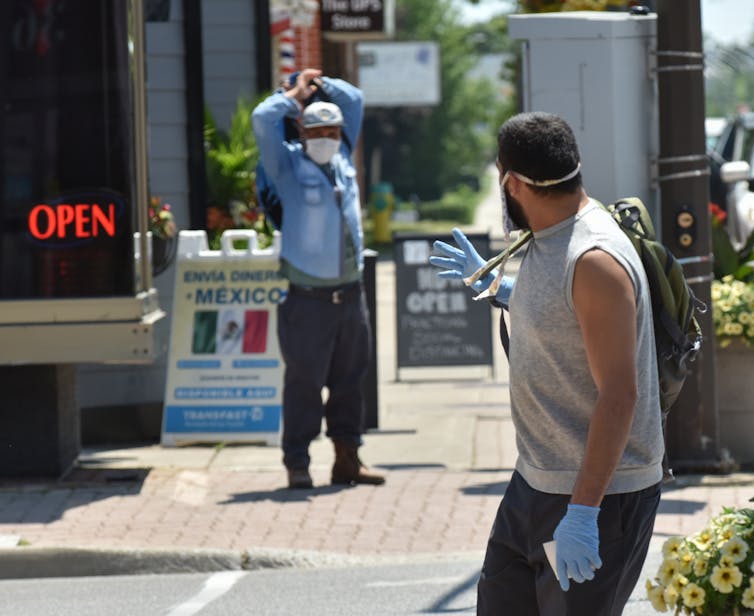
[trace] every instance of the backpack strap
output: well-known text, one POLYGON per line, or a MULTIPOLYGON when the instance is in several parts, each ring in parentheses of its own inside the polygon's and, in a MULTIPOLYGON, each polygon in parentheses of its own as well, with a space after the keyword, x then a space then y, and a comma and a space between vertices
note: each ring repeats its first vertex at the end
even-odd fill
POLYGON ((505 312, 506 308, 501 305, 499 331, 501 343, 505 352, 506 358, 509 358, 509 354, 510 340, 506 321, 505 320, 505 312))
MULTIPOLYGON (((533 236, 531 231, 526 231, 519 236, 513 243, 496 256, 488 260, 484 266, 470 277, 468 284, 485 277, 497 267, 503 267, 509 258, 516 252, 531 240, 533 236)), ((489 296, 487 299, 491 305, 501 309, 499 331, 501 343, 507 357, 509 357, 510 338, 505 317, 505 312, 508 308, 496 300, 495 296, 489 296)))

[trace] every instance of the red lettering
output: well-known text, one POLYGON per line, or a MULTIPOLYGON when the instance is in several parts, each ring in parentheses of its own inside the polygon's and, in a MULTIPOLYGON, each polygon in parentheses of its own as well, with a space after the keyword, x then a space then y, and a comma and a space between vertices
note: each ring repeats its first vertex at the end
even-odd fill
POLYGON ((75 233, 76 237, 80 238, 91 237, 91 227, 89 224, 91 220, 88 214, 91 207, 89 204, 75 204, 75 233))
POLYGON ((56 216, 53 208, 46 204, 39 204, 32 209, 29 215, 28 222, 29 231, 36 239, 46 239, 50 237, 54 234, 56 225, 56 216), (46 219, 46 226, 45 231, 42 231, 39 224, 41 215, 44 215, 46 219))
POLYGON ((49 239, 56 234, 58 238, 73 237, 80 239, 96 237, 103 233, 111 237, 115 235, 116 227, 116 209, 115 204, 111 203, 104 207, 96 203, 79 203, 74 205, 66 204, 59 204, 54 207, 47 204, 39 204, 34 206, 29 214, 28 221, 28 229, 32 236, 41 240, 49 239))
POLYGON ((66 227, 75 219, 75 209, 69 204, 59 204, 56 211, 57 215, 57 234, 60 239, 66 237, 66 227))
POLYGON ((102 227, 105 233, 111 237, 115 235, 115 205, 111 202, 107 208, 107 214, 99 204, 93 204, 92 209, 93 235, 96 236, 99 234, 98 227, 98 223, 102 227))

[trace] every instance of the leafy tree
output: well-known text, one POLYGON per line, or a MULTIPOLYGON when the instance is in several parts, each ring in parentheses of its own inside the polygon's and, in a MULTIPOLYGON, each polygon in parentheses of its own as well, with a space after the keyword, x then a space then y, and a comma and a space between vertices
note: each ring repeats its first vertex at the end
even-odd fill
POLYGON ((754 50, 753 46, 723 45, 713 45, 708 42, 705 46, 706 56, 705 86, 706 98, 706 116, 727 116, 734 114, 740 105, 746 105, 751 106, 754 101, 754 50))
POLYGON ((468 76, 480 56, 474 44, 473 29, 461 24, 459 11, 450 0, 397 0, 397 39, 410 41, 425 40, 438 41, 440 49, 441 104, 430 108, 368 109, 364 124, 365 146, 367 158, 381 150, 382 178, 393 183, 396 193, 405 197, 415 194, 424 199, 434 199, 464 183, 477 184, 483 169, 493 155, 500 104, 496 102, 494 89, 489 81, 474 79, 468 76))

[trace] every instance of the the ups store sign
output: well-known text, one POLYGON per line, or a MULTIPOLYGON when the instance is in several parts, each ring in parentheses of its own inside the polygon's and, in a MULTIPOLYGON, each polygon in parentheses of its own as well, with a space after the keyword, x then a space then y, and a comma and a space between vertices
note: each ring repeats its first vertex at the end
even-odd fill
POLYGON ((321 31, 327 38, 335 40, 349 40, 380 39, 392 35, 394 23, 394 0, 321 0, 320 8, 321 14, 321 31))

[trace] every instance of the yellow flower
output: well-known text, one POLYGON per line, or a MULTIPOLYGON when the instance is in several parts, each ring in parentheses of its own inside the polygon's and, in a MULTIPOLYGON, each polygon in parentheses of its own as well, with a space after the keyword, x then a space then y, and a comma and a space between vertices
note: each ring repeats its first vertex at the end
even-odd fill
POLYGON ((682 548, 684 541, 682 537, 671 537, 665 541, 662 547, 662 552, 665 559, 672 558, 678 559, 679 555, 679 550, 682 548))
POLYGON ((734 536, 723 545, 721 549, 722 554, 731 558, 734 563, 739 563, 746 559, 749 549, 747 543, 740 538, 741 537, 734 536))
POLYGON ((697 533, 691 537, 691 542, 700 550, 705 550, 709 548, 714 538, 714 535, 711 530, 705 528, 697 533))
POLYGON ((735 529, 731 526, 724 526, 719 530, 717 537, 718 541, 717 543, 717 547, 720 548, 729 540, 735 536, 735 529))
POLYGON ((736 563, 735 563, 731 555, 721 555, 719 559, 718 565, 723 568, 727 568, 734 567, 736 563))
POLYGON ((684 605, 690 608, 700 607, 704 604, 705 598, 705 592, 703 588, 694 583, 690 583, 681 592, 684 605))
POLYGON ((679 593, 675 586, 669 585, 664 588, 662 595, 663 599, 667 605, 671 606, 676 604, 679 598, 679 593))
POLYGON ((675 575, 677 575, 680 571, 680 563, 675 559, 671 557, 663 561, 658 572, 658 580, 665 586, 671 583, 675 575))
POLYGON ((746 589, 743 593, 741 602, 743 606, 750 609, 754 609, 754 587, 750 586, 750 587, 746 589))
POLYGON ((664 588, 661 586, 653 586, 648 580, 647 587, 647 596, 651 603, 653 608, 654 609, 659 612, 666 612, 668 607, 664 598, 664 588))
POLYGON ((683 575, 679 573, 674 576, 670 583, 671 585, 675 587, 678 592, 680 593, 684 587, 688 584, 688 579, 683 575))
POLYGON ((742 574, 738 567, 728 567, 714 566, 710 581, 711 585, 719 592, 725 594, 732 592, 734 587, 740 587, 742 580, 742 574))
POLYGON ((708 570, 708 562, 706 559, 698 558, 694 563, 693 571, 695 576, 699 577, 703 577, 707 574, 708 570))
POLYGON ((694 556, 684 545, 683 549, 679 551, 679 555, 680 571, 683 575, 687 575, 692 572, 692 568, 694 561, 694 556))

